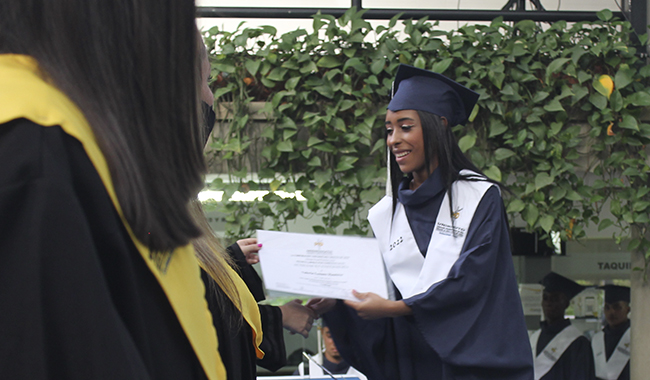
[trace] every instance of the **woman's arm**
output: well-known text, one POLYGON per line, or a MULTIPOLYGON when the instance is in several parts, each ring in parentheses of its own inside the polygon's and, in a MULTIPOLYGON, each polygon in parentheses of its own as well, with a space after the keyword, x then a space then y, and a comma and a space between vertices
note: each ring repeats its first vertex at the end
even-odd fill
POLYGON ((412 314, 412 309, 402 300, 395 301, 387 300, 376 294, 371 292, 364 293, 360 293, 353 290, 353 295, 361 300, 357 302, 346 300, 344 303, 355 310, 360 317, 364 319, 374 319, 386 317, 396 317, 410 315, 412 314))

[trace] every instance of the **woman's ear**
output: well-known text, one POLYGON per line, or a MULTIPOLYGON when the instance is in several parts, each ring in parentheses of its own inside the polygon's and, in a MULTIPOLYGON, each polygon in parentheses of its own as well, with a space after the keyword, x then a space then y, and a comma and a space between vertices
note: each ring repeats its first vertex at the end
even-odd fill
POLYGON ((440 118, 446 128, 448 125, 448 121, 446 117, 442 116, 440 118))

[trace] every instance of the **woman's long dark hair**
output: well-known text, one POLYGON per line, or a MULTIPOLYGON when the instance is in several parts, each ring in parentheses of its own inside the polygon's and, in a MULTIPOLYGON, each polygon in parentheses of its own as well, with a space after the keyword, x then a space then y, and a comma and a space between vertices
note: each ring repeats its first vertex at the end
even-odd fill
MULTIPOLYGON (((424 111, 417 111, 421 123, 424 145, 425 161, 427 172, 430 172, 430 166, 433 158, 437 156, 439 166, 435 169, 440 171, 440 176, 448 194, 450 210, 454 210, 452 206, 453 202, 451 190, 451 185, 458 180, 480 180, 474 176, 462 175, 459 172, 464 169, 472 171, 483 177, 487 180, 500 186, 501 184, 487 178, 465 155, 461 150, 452 131, 452 126, 445 126, 441 118, 434 114, 424 111)), ((398 200, 398 192, 399 186, 404 177, 404 173, 402 173, 393 154, 389 154, 390 178, 393 201, 393 211, 394 213, 398 200)), ((410 173, 408 178, 413 178, 410 173)))
POLYGON ((198 101, 199 78, 196 49, 195 4, 192 0, 3 0, 0 4, 0 52, 30 55, 37 60, 44 76, 76 103, 88 120, 109 167, 116 193, 125 217, 137 238, 155 252, 169 252, 176 247, 187 244, 201 233, 189 210, 189 203, 202 187, 205 168, 200 135, 200 109, 198 101))

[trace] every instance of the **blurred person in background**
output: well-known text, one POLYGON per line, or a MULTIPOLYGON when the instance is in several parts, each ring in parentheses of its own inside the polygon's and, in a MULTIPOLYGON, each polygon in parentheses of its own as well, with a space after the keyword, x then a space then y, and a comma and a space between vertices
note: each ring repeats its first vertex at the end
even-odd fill
POLYGON ((582 332, 572 325, 570 320, 564 317, 572 299, 586 288, 569 279, 554 272, 549 272, 540 282, 544 287, 542 305, 544 320, 541 324, 541 328, 533 333, 530 338, 531 347, 535 358, 535 380, 591 380, 595 379, 593 357, 589 341, 582 332))
POLYGON ((599 288, 605 290, 604 305, 604 313, 607 324, 602 331, 597 332, 592 338, 591 344, 594 357, 596 378, 604 380, 630 380, 630 361, 631 323, 629 317, 630 309, 630 288, 624 286, 606 285, 599 288))

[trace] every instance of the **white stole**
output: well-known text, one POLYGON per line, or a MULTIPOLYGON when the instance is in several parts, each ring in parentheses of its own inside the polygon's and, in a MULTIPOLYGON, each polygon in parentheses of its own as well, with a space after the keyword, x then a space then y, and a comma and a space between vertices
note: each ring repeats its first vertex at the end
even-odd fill
MULTIPOLYGON (((480 201, 485 193, 493 184, 486 181, 456 181, 452 186, 454 212, 450 211, 448 195, 446 193, 439 210, 427 251, 426 258, 422 256, 414 237, 403 206, 398 201, 394 216, 392 212, 392 197, 386 196, 370 209, 368 218, 379 244, 386 268, 392 281, 399 290, 403 298, 408 298, 426 291, 434 284, 446 278, 451 268, 458 259, 466 238, 469 226, 480 201)), ((477 174, 464 170, 460 174, 467 175, 477 174)))
MULTIPOLYGON (((535 380, 538 380, 546 374, 553 366, 575 339, 582 335, 578 329, 571 325, 569 325, 556 335, 544 348, 542 352, 534 358, 534 376, 535 380)), ((542 330, 537 330, 531 335, 530 340, 533 355, 535 355, 538 340, 542 330)))
POLYGON ((605 380, 616 380, 618 378, 630 359, 630 343, 631 337, 630 332, 630 328, 628 328, 620 340, 616 348, 608 360, 606 358, 604 332, 601 331, 595 334, 592 339, 592 349, 594 356, 596 377, 605 380))

